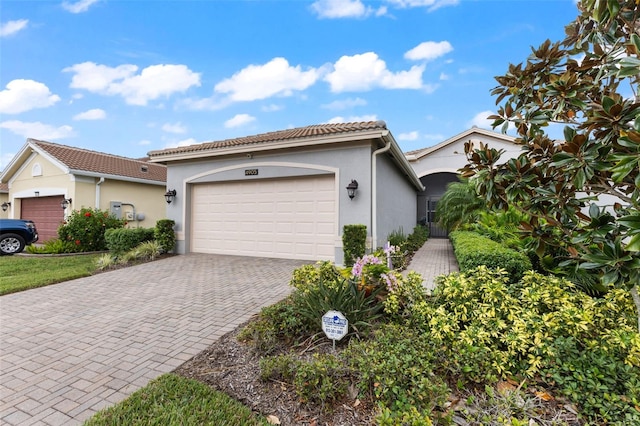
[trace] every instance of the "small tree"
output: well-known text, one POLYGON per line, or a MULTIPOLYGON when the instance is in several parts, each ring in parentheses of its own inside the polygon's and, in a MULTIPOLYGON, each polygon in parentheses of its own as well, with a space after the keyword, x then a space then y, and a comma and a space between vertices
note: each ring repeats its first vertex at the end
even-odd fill
POLYGON ((502 126, 504 132, 510 124, 515 126, 523 152, 519 157, 500 164, 501 152, 483 145, 475 149, 467 142, 466 149, 469 164, 462 170, 463 176, 473 177, 478 191, 493 207, 504 209, 511 205, 531 215, 530 223, 522 223, 522 229, 536 241, 535 249, 546 267, 577 282, 593 286, 590 277, 597 277, 601 291, 611 285, 630 289, 638 311, 638 327, 640 331, 640 298, 637 293, 640 280, 640 106, 638 88, 640 77, 640 6, 637 0, 584 0, 578 3, 579 17, 566 27, 566 38, 560 43, 545 42, 530 55, 525 64, 510 65, 507 74, 495 78, 499 84, 492 92, 502 104, 494 118, 494 127, 502 126), (551 140, 544 131, 551 122, 564 124, 564 141, 551 140))

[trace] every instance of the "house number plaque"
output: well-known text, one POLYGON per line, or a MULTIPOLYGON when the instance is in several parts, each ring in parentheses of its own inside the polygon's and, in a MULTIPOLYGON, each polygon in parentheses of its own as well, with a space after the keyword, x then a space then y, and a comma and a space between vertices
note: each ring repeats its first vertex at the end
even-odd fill
POLYGON ((258 169, 245 169, 245 176, 254 176, 258 175, 258 169))

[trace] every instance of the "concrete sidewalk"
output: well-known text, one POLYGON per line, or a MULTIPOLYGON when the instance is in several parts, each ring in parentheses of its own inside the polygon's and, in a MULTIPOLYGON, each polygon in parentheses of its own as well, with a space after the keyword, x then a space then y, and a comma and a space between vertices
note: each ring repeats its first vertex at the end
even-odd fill
POLYGON ((428 290, 433 290, 435 283, 435 279, 440 275, 459 271, 459 269, 450 240, 446 238, 429 238, 425 244, 416 252, 407 268, 403 273, 405 275, 410 271, 415 271, 421 274, 424 279, 424 285, 428 290))
POLYGON ((196 254, 188 254, 0 297, 0 425, 78 425, 97 411, 120 401, 155 378, 174 369, 209 346, 217 339, 246 321, 262 307, 272 304, 289 294, 290 288, 288 284, 294 269, 307 262, 303 261, 196 254))

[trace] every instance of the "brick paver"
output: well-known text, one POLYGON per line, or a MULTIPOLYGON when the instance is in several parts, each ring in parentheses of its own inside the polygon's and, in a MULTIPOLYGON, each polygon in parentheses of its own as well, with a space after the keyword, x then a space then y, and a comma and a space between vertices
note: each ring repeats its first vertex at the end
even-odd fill
POLYGON ((305 263, 301 261, 197 254, 175 257, 0 297, 0 425, 77 425, 101 409, 120 401, 156 377, 172 370, 248 319, 261 308, 284 298, 291 291, 288 285, 293 269, 305 263))
POLYGON ((404 274, 412 270, 421 274, 424 279, 424 285, 428 290, 433 290, 436 278, 441 275, 459 271, 459 269, 450 240, 445 238, 430 238, 414 255, 404 274))

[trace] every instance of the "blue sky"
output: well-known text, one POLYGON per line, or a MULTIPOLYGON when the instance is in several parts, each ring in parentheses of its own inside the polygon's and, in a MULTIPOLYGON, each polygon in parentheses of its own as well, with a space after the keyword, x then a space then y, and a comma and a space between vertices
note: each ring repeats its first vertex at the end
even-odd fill
POLYGON ((485 116, 497 109, 490 90, 496 86, 494 76, 504 74, 509 64, 525 61, 531 49, 547 39, 562 40, 565 26, 578 15, 574 0, 317 0, 191 1, 123 0, 2 0, 0 10, 0 168, 5 167, 29 137, 129 157, 142 157, 152 150, 328 122, 384 120, 404 151, 431 146, 475 125, 490 128, 485 116))

